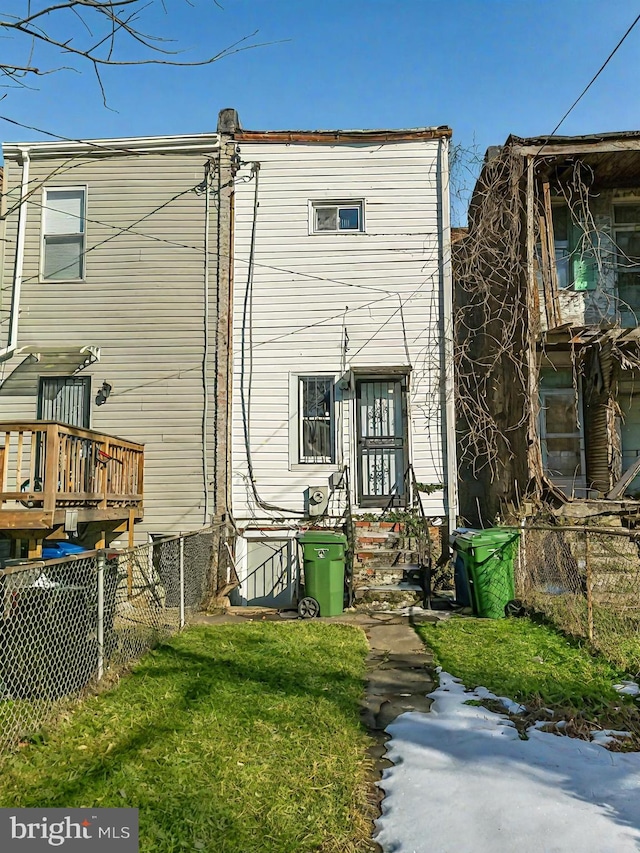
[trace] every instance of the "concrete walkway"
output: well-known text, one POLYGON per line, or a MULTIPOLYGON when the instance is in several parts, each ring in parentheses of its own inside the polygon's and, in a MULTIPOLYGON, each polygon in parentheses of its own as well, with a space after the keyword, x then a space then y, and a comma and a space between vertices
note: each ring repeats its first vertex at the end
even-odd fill
MULTIPOLYGON (((412 622, 437 620, 437 615, 422 612, 411 617, 382 612, 370 614, 345 614, 333 620, 363 628, 370 648, 366 661, 367 677, 362 705, 362 719, 375 742, 368 750, 372 762, 372 771, 369 778, 371 784, 369 801, 374 812, 372 820, 380 816, 384 792, 378 785, 384 770, 393 765, 386 758, 386 743, 389 739, 385 729, 399 715, 409 711, 427 712, 433 702, 426 695, 435 689, 433 655, 423 644, 412 626, 412 622)), ((372 837, 370 848, 372 852, 382 850, 372 837)), ((372 822, 372 836, 377 828, 372 822)))

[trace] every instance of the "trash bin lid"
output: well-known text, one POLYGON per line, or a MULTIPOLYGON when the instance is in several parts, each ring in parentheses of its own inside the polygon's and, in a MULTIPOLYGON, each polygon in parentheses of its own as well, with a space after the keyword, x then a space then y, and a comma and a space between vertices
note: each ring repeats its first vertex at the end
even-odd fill
POLYGON ((336 544, 340 543, 347 544, 347 537, 342 533, 332 531, 318 530, 309 530, 298 534, 297 538, 300 542, 305 543, 336 544))
POLYGON ((498 528, 497 527, 483 530, 472 535, 472 547, 478 547, 495 545, 499 546, 519 538, 521 531, 517 528, 498 528))

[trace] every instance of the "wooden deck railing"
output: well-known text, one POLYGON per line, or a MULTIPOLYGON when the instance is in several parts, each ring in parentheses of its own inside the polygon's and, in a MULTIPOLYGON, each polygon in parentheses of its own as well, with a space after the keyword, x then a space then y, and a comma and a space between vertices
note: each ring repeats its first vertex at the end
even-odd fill
POLYGON ((98 432, 49 421, 28 422, 0 422, 0 529, 3 512, 37 508, 40 512, 49 513, 70 508, 87 508, 99 511, 117 508, 141 508, 143 501, 143 483, 144 449, 142 445, 98 432))

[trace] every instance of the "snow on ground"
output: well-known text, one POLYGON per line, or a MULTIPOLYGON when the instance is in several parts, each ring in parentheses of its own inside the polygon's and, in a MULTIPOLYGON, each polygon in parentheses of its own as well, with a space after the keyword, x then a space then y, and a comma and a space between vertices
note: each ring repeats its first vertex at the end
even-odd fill
POLYGON ((612 753, 601 745, 529 728, 529 740, 521 740, 508 717, 465 702, 487 696, 488 691, 466 692, 461 682, 443 671, 439 688, 430 695, 435 700, 429 714, 412 712, 401 715, 389 727, 388 757, 395 766, 385 771, 380 784, 386 793, 376 839, 386 853, 582 853, 625 853, 640 850, 640 753, 612 753))

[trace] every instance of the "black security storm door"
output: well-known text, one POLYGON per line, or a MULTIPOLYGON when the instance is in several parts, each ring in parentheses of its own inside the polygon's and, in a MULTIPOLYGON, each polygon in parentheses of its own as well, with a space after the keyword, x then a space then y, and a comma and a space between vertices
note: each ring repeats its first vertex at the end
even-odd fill
POLYGON ((357 430, 358 502, 360 506, 381 507, 406 504, 405 474, 408 462, 406 400, 407 390, 405 377, 370 376, 358 379, 356 383, 357 430))
POLYGON ((41 377, 39 382, 37 420, 56 421, 77 427, 88 429, 90 425, 90 377, 66 376, 68 377, 41 377))

